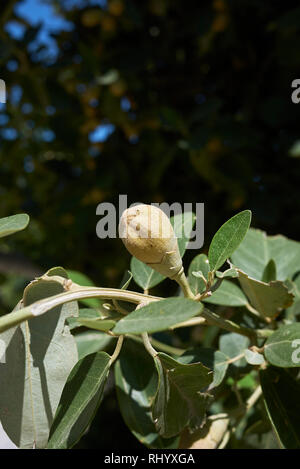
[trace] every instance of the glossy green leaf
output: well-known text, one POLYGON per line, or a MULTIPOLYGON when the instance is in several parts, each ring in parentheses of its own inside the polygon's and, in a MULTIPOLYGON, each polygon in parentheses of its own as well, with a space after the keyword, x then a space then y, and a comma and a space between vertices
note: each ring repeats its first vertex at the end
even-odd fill
POLYGON ((155 332, 164 330, 171 326, 184 321, 200 313, 203 308, 202 304, 189 299, 183 298, 175 297, 149 303, 149 304, 134 311, 119 321, 112 331, 118 334, 130 333, 139 334, 145 332, 155 332))
POLYGON ((158 380, 156 371, 153 360, 142 345, 129 340, 127 340, 123 346, 120 356, 115 366, 115 378, 117 395, 121 413, 126 424, 137 439, 143 444, 150 448, 158 449, 159 448, 177 448, 178 442, 178 438, 165 439, 159 435, 152 420, 151 407, 157 387, 158 380))
POLYGON ((22 230, 26 228, 30 220, 28 215, 26 214, 16 214, 18 215, 13 215, 5 218, 1 218, 0 221, 0 238, 7 236, 22 230))
POLYGON ((196 349, 187 350, 184 354, 177 358, 180 363, 187 364, 200 362, 201 363, 208 368, 213 371, 213 380, 208 389, 214 388, 220 385, 224 378, 228 367, 228 359, 221 351, 210 348, 194 348, 196 349))
POLYGON ((230 306, 244 306, 248 304, 248 301, 242 290, 238 286, 231 282, 226 280, 223 280, 219 288, 212 293, 212 296, 207 298, 203 300, 205 302, 219 305, 230 306))
POLYGON ((270 336, 265 343, 264 352, 266 359, 273 365, 286 368, 291 367, 300 367, 300 322, 287 325, 283 325, 270 336))
POLYGON ((277 316, 281 310, 290 306, 293 302, 293 295, 288 289, 284 283, 280 281, 273 281, 266 283, 252 278, 242 271, 238 269, 239 281, 252 306, 260 313, 262 317, 269 318, 273 318, 277 316))
POLYGON ((208 256, 210 267, 212 270, 216 270, 223 265, 226 260, 232 255, 244 238, 249 228, 251 220, 251 211, 247 210, 239 213, 230 219, 224 224, 221 227, 214 236, 210 244, 208 256))
MULTIPOLYGON (((25 448, 42 448, 46 446, 52 421, 59 402, 60 396, 68 376, 78 357, 76 344, 74 339, 65 323, 66 318, 77 313, 77 302, 71 302, 55 308, 17 327, 0 334, 0 339, 5 342, 7 351, 5 363, 0 363, 0 382, 6 384, 0 387, 0 419, 7 434, 18 447, 25 448)), ((24 306, 28 305, 43 298, 58 294, 63 291, 62 285, 54 280, 37 279, 27 286, 24 293, 24 306)))
POLYGON ((286 369, 270 367, 260 371, 260 380, 267 412, 273 428, 284 449, 300 449, 300 403, 299 399, 300 391, 300 383, 293 378, 286 369))
POLYGON ((161 435, 165 437, 169 437, 177 435, 188 425, 192 432, 203 425, 205 421, 205 413, 208 406, 212 400, 212 396, 203 391, 209 386, 213 379, 213 373, 206 367, 200 363, 192 364, 182 364, 163 353, 158 353, 155 359, 155 362, 158 374, 158 387, 153 406, 153 417, 156 427, 161 435))
POLYGON ((62 449, 71 448, 80 438, 92 419, 100 403, 108 374, 110 365, 110 356, 104 352, 92 353, 79 360, 72 370, 64 387, 51 429, 50 436, 47 448, 52 449, 62 449))
POLYGON ((202 293, 205 289, 205 282, 200 277, 196 277, 193 272, 201 271, 205 278, 207 279, 208 273, 210 269, 209 264, 208 257, 204 254, 199 254, 193 259, 189 267, 188 272, 188 279, 191 289, 194 294, 202 293))
POLYGON ((295 272, 299 271, 300 259, 300 243, 289 239, 281 235, 273 236, 269 236, 264 232, 260 230, 250 228, 243 241, 236 251, 231 256, 233 263, 242 270, 246 272, 250 276, 261 281, 264 270, 269 261, 273 259, 276 265, 276 279, 283 281, 292 277, 295 272))
MULTIPOLYGON (((221 352, 225 355, 228 360, 230 360, 244 354, 245 350, 249 347, 250 341, 247 337, 234 333, 227 333, 220 336, 219 342, 219 348, 221 352)), ((231 366, 238 367, 243 367, 247 365, 245 358, 242 357, 238 360, 233 362, 231 366)))
POLYGON ((76 343, 78 351, 78 358, 79 360, 87 355, 106 349, 115 339, 112 337, 100 331, 95 331, 90 330, 84 331, 78 333, 74 336, 76 343))

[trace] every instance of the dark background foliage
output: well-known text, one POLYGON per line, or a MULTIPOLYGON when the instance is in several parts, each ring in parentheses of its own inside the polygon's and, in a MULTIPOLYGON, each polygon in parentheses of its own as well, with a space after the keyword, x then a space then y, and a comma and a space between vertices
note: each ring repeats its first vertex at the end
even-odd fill
MULTIPOLYGON (((99 240, 96 235, 96 207, 101 202, 112 202, 117 205, 119 194, 128 194, 128 202, 205 202, 205 251, 213 234, 222 223, 242 209, 252 209, 253 225, 273 234, 281 233, 293 239, 298 239, 299 221, 299 128, 300 106, 291 102, 291 84, 300 74, 300 9, 296 2, 241 0, 188 1, 170 0, 47 1, 55 8, 65 26, 57 29, 43 43, 45 24, 30 22, 30 4, 25 17, 19 13, 24 1, 6 1, 0 4, 0 78, 5 79, 8 95, 7 104, 0 107, 0 217, 26 211, 32 219, 29 228, 0 245, 0 269, 2 273, 1 310, 15 304, 17 288, 36 273, 57 265, 84 272, 99 286, 118 286, 130 258, 119 239, 99 240)), ((158 289, 172 290, 171 282, 166 282, 158 289)), ((108 396, 107 410, 116 401, 108 396)), ((195 252, 187 252, 186 259, 191 259, 195 252)))

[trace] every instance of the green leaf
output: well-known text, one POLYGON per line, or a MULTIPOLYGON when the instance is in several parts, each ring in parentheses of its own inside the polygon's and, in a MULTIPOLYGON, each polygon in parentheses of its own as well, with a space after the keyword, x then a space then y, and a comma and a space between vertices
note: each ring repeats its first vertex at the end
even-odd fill
POLYGON ((266 283, 260 281, 252 278, 242 271, 237 269, 239 281, 252 306, 265 318, 273 318, 277 316, 281 310, 290 306, 293 302, 293 294, 289 292, 287 287, 282 281, 273 281, 266 283))
POLYGON ((121 334, 130 333, 139 334, 145 332, 155 332, 164 330, 171 326, 184 321, 200 313, 203 308, 202 304, 189 299, 175 297, 149 303, 149 304, 134 311, 119 321, 113 330, 114 333, 121 334))
POLYGON ((248 304, 248 300, 242 291, 238 286, 231 282, 226 280, 223 280, 219 288, 212 293, 212 296, 205 299, 202 301, 209 303, 226 306, 244 306, 248 304))
POLYGON ((5 218, 1 218, 0 221, 0 238, 7 236, 22 230, 26 228, 30 220, 28 215, 26 214, 16 214, 18 215, 13 215, 5 218))
POLYGON ((120 288, 126 290, 128 287, 133 277, 133 274, 128 269, 124 274, 122 279, 121 282, 120 288))
POLYGON ((220 385, 224 378, 228 367, 228 361, 226 356, 221 351, 210 348, 198 348, 194 349, 188 350, 183 354, 176 360, 183 364, 187 364, 200 362, 201 363, 208 368, 213 371, 213 380, 208 389, 212 389, 220 385))
POLYGON ((67 322, 70 328, 70 330, 72 330, 76 328, 81 327, 81 323, 77 321, 80 318, 87 319, 85 318, 102 319, 106 319, 106 316, 102 316, 102 313, 100 309, 96 308, 80 308, 78 314, 79 315, 75 317, 71 317, 67 319, 67 322))
POLYGON ((276 280, 276 265, 273 259, 270 259, 270 260, 265 267, 264 272, 263 270, 262 280, 263 282, 268 283, 268 282, 276 280))
POLYGON ((246 210, 239 213, 230 219, 224 224, 221 227, 214 236, 210 244, 208 256, 210 267, 214 271, 223 265, 226 260, 232 255, 244 238, 249 228, 251 220, 251 210, 246 210))
POLYGON ((54 421, 51 427, 50 437, 47 448, 52 449, 62 449, 71 448, 80 438, 92 419, 101 401, 104 388, 108 374, 110 365, 110 356, 104 352, 98 352, 86 356, 79 361, 72 370, 64 387, 54 421))
POLYGON ((140 261, 134 257, 132 257, 130 267, 133 277, 135 281, 142 289, 147 290, 155 286, 165 279, 165 277, 144 263, 140 261))
MULTIPOLYGON (((146 290, 154 287, 166 278, 165 277, 134 257, 132 257, 130 267, 133 277, 135 281, 142 289, 146 290)), ((191 233, 195 220, 195 215, 191 212, 186 212, 188 213, 179 214, 169 219, 174 229, 175 234, 177 238, 179 250, 182 257, 183 256, 190 238, 184 233, 191 233)))
POLYGON ((300 383, 291 376, 287 370, 279 368, 268 367, 267 369, 260 371, 260 380, 267 412, 273 428, 284 449, 300 449, 300 403, 299 399, 300 391, 300 383))
POLYGON ((266 359, 273 365, 286 368, 291 367, 300 367, 300 323, 291 324, 282 326, 269 337, 265 343, 264 352, 266 359))
MULTIPOLYGON (((0 363, 0 382, 6 385, 0 387, 0 419, 5 431, 18 447, 25 448, 44 448, 47 443, 49 432, 62 390, 69 374, 78 358, 76 344, 74 339, 65 323, 66 318, 77 313, 77 302, 71 302, 55 308, 17 327, 0 334, 0 339, 4 341, 7 350, 5 363, 0 363)), ((24 293, 24 307, 38 300, 64 292, 62 285, 54 280, 37 279, 27 286, 24 293)))
POLYGON ((248 363, 252 365, 260 365, 264 363, 264 358, 262 354, 255 352, 251 351, 253 350, 246 349, 244 353, 245 358, 247 362, 248 363))
POLYGON ((206 286, 204 281, 200 278, 193 275, 193 272, 201 271, 204 276, 207 280, 209 270, 210 270, 208 258, 205 254, 199 254, 193 259, 189 267, 188 272, 188 280, 192 291, 195 295, 204 291, 206 286))
POLYGON ((143 346, 130 340, 126 340, 121 352, 119 359, 116 363, 115 368, 115 377, 117 396, 122 416, 129 429, 140 442, 150 448, 158 449, 169 448, 177 448, 178 442, 178 438, 163 439, 158 433, 152 419, 151 408, 152 402, 156 392, 158 379, 155 367, 152 359, 143 346))
POLYGON ((239 247, 231 257, 234 264, 244 271, 250 276, 261 281, 265 267, 272 258, 276 265, 276 274, 277 280, 285 281, 288 278, 292 278, 295 272, 299 271, 300 259, 300 243, 289 239, 281 235, 273 236, 268 236, 263 231, 250 228, 243 241, 239 247))
MULTIPOLYGON (((68 275, 69 277, 73 282, 78 284, 82 286, 95 286, 93 282, 89 277, 82 273, 77 271, 71 270, 67 270, 68 275)), ((95 298, 87 298, 89 299, 84 299, 80 300, 83 304, 87 305, 87 306, 96 308, 102 305, 103 301, 101 302, 99 299, 95 298)))
POLYGON ((90 354, 103 350, 109 346, 115 339, 112 337, 102 332, 98 331, 94 331, 88 330, 90 331, 85 331, 78 333, 74 336, 76 343, 78 351, 78 360, 90 354))
POLYGON ((209 386, 213 379, 212 372, 201 363, 189 364, 182 364, 163 353, 158 353, 155 359, 155 363, 158 374, 158 387, 153 406, 153 419, 160 434, 165 437, 169 437, 177 435, 188 425, 192 432, 194 431, 205 423, 205 413, 208 406, 212 400, 212 396, 205 392, 200 392, 209 386))
POLYGON ((119 318, 124 316, 114 310, 108 310, 102 307, 98 308, 80 308, 79 313, 77 317, 71 317, 67 319, 69 325, 71 330, 83 326, 89 327, 93 329, 102 330, 108 330, 112 328, 115 324, 119 318), (86 321, 90 321, 91 325, 88 325, 86 321), (94 323, 94 325, 91 324, 94 323))
POLYGON ((216 271, 216 277, 221 279, 226 278, 234 278, 238 277, 238 274, 236 268, 231 268, 224 271, 225 272, 216 271))
POLYGON ((69 277, 67 272, 63 267, 57 266, 59 267, 54 267, 50 269, 45 273, 43 277, 48 276, 48 277, 55 276, 59 276, 64 278, 69 279, 69 277))
POLYGON ((102 331, 107 331, 111 329, 115 326, 116 322, 116 321, 111 320, 107 319, 107 320, 99 318, 83 318, 79 317, 78 319, 77 317, 77 323, 80 325, 88 328, 97 330, 102 331))
MULTIPOLYGON (((227 333, 220 336, 219 342, 219 347, 221 352, 226 356, 227 360, 230 360, 243 354, 250 344, 250 340, 246 337, 235 333, 227 333)), ((237 367, 243 367, 247 365, 245 358, 241 357, 240 359, 232 363, 232 366, 237 367)))

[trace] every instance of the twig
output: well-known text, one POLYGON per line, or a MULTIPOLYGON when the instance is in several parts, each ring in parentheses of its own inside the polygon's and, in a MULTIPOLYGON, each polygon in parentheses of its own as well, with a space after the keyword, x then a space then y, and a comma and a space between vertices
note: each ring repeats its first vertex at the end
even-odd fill
POLYGON ((110 365, 112 365, 116 359, 117 359, 119 354, 121 350, 124 339, 124 335, 120 335, 117 342, 115 349, 110 359, 110 365))

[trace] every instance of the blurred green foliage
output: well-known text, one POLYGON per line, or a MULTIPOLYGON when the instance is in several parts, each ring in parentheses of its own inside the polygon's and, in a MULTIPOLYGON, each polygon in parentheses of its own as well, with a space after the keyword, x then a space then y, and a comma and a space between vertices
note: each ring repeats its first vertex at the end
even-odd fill
MULTIPOLYGON (((58 55, 51 55, 45 46, 32 47, 44 26, 35 26, 18 15, 15 6, 23 2, 9 0, 0 4, 0 78, 5 80, 8 94, 7 105, 0 108, 0 217, 27 211, 32 220, 27 230, 0 243, 0 264, 2 287, 0 301, 1 311, 15 304, 12 292, 23 288, 27 280, 55 265, 84 272, 99 286, 118 286, 131 257, 118 239, 99 240, 96 235, 96 206, 102 202, 113 202, 117 207, 119 194, 128 194, 128 202, 205 202, 205 253, 209 241, 219 226, 238 211, 252 209, 253 225, 272 234, 281 233, 296 240, 299 232, 299 194, 300 170, 298 157, 300 106, 291 102, 291 82, 300 76, 300 8, 298 2, 284 2, 277 0, 214 0, 185 2, 178 0, 106 0, 103 7, 87 6, 88 2, 47 0, 73 27, 53 34, 59 50, 58 55), (5 27, 13 20, 25 30, 21 38, 15 40, 5 27)), ((157 290, 174 288, 168 280, 157 290)), ((186 263, 197 253, 186 253, 186 263)))
POLYGON ((299 159, 289 156, 289 151, 299 137, 300 106, 291 102, 291 83, 300 68, 299 44, 300 8, 277 1, 226 1, 186 2, 165 0, 134 1, 110 0, 105 7, 82 7, 83 2, 72 2, 73 9, 66 0, 60 2, 50 1, 73 27, 72 31, 61 31, 54 36, 59 48, 59 56, 52 58, 43 44, 33 52, 32 44, 43 25, 33 26, 15 14, 15 1, 1 3, 1 76, 6 82, 8 93, 7 107, 1 113, 1 132, 0 217, 26 210, 31 217, 30 235, 25 233, 9 241, 10 249, 19 249, 44 270, 56 263, 88 273, 99 284, 118 284, 129 257, 117 240, 99 240, 95 233, 97 205, 104 200, 118 203, 118 194, 128 194, 128 202, 206 202, 205 233, 207 240, 222 222, 238 210, 249 207, 254 213, 254 224, 272 234, 281 232, 292 238, 296 238, 299 225, 299 159), (25 27, 23 38, 13 40, 3 27, 12 19, 25 27), (108 123, 112 132, 105 141, 93 143, 93 130, 108 123))

